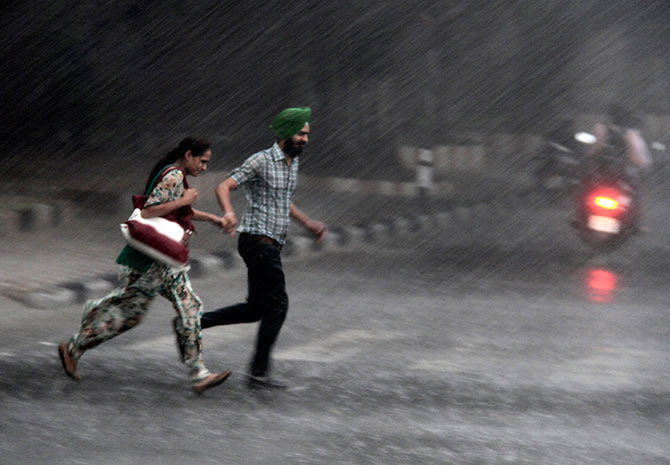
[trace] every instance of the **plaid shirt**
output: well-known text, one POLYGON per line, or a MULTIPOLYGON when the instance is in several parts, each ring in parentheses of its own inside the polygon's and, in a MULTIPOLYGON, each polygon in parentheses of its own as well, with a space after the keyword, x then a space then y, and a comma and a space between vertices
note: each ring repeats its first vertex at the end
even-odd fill
POLYGON ((237 231, 253 234, 264 235, 284 244, 290 222, 290 206, 297 184, 298 164, 298 157, 295 157, 289 166, 285 160, 285 155, 276 143, 271 147, 247 158, 243 164, 231 172, 230 176, 238 185, 244 185, 247 204, 242 220, 237 231))

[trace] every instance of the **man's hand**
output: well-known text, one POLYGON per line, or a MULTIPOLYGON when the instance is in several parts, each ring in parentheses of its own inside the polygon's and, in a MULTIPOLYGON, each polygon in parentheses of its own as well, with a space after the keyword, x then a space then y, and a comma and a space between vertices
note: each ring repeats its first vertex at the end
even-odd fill
POLYGON ((234 238, 236 228, 238 224, 236 216, 234 212, 230 211, 225 213, 221 219, 224 231, 234 238))
POLYGON ((319 243, 326 237, 328 229, 324 223, 318 221, 310 220, 305 224, 306 229, 312 233, 315 237, 315 242, 319 243))

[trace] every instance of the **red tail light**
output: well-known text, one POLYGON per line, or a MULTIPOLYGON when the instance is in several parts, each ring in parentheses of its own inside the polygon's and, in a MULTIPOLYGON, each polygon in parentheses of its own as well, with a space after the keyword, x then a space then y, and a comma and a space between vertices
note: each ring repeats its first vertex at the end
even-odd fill
POLYGON ((621 192, 615 189, 600 189, 592 192, 587 198, 587 208, 594 214, 606 216, 617 216, 626 211, 631 199, 621 192))
POLYGON ((609 210, 617 209, 619 205, 618 201, 612 198, 604 196, 596 196, 593 203, 599 207, 609 210))

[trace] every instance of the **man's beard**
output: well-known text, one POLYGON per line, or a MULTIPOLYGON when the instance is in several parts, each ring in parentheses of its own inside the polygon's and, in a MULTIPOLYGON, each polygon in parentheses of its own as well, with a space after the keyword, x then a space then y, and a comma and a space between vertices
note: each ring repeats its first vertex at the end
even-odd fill
POLYGON ((304 142, 296 143, 291 139, 287 139, 284 145, 283 150, 288 157, 294 158, 300 155, 302 151, 303 145, 304 147, 304 142))

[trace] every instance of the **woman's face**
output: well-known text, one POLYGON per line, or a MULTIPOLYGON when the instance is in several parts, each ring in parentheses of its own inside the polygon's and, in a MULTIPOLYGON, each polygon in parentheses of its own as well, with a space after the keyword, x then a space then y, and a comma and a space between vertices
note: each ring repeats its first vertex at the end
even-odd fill
POLYGON ((197 176, 201 172, 206 171, 209 162, 212 154, 210 148, 200 156, 193 156, 190 151, 186 152, 185 158, 185 162, 184 167, 189 175, 193 176, 197 176))

